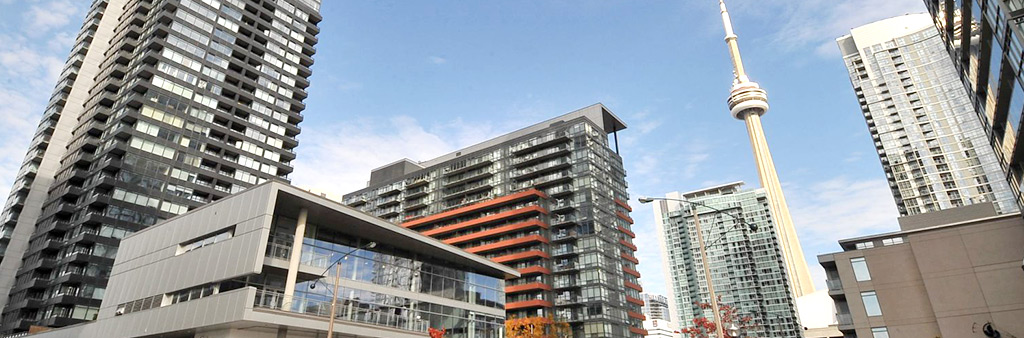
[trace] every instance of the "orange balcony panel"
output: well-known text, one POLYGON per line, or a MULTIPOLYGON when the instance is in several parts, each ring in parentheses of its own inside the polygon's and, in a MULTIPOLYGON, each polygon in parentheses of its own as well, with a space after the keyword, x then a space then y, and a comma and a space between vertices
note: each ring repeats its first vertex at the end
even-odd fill
POLYGON ((529 251, 506 255, 493 258, 492 261, 499 263, 505 263, 517 261, 526 259, 531 258, 550 258, 550 255, 542 251, 538 250, 529 251))
POLYGON ((634 222, 632 218, 631 218, 627 215, 621 212, 616 211, 616 216, 617 216, 622 219, 626 220, 629 224, 634 224, 634 222))
POLYGON ((543 283, 537 282, 535 283, 529 283, 520 285, 508 286, 505 287, 505 293, 514 293, 526 291, 541 290, 552 290, 552 287, 543 283))
POLYGON ((639 285, 629 282, 624 282, 624 284, 625 286, 638 291, 643 291, 643 288, 639 285))
POLYGON ((497 235, 533 227, 538 227, 547 229, 550 226, 542 221, 538 220, 528 220, 530 221, 521 222, 507 225, 488 230, 451 238, 442 241, 447 244, 456 244, 497 235))
POLYGON ((635 264, 639 264, 639 263, 638 259, 625 253, 626 252, 622 252, 621 254, 620 252, 620 257, 634 263, 635 264))
POLYGON ((644 301, 640 299, 631 297, 630 296, 626 296, 627 303, 628 302, 629 302, 639 306, 644 306, 644 301))
POLYGON ((627 203, 618 199, 614 199, 614 202, 629 211, 632 212, 633 210, 627 203))
POLYGON ((508 310, 512 310, 529 308, 544 307, 553 307, 552 303, 544 300, 529 300, 527 301, 523 301, 507 303, 505 307, 507 311, 508 310))
POLYGON ((623 272, 634 276, 638 278, 642 277, 641 276, 639 272, 635 270, 629 268, 623 267, 623 272))
POLYGON ((647 330, 639 328, 633 327, 629 327, 629 331, 633 333, 641 335, 646 336, 649 334, 647 330))
POLYGON ((642 320, 646 320, 646 316, 645 316, 642 314, 631 311, 627 311, 627 315, 632 318, 638 319, 642 321, 642 320))
POLYGON ((547 198, 547 195, 540 191, 535 189, 531 189, 517 193, 495 198, 441 213, 402 223, 402 226, 409 228, 426 224, 458 216, 462 214, 515 201, 533 196, 537 196, 543 198, 547 198))
POLYGON ((637 247, 635 245, 624 240, 620 240, 619 243, 629 248, 634 251, 638 250, 637 249, 637 247))
POLYGON ((523 276, 530 274, 540 273, 541 274, 551 274, 550 270, 542 266, 530 266, 532 267, 521 268, 523 269, 518 269, 518 272, 523 276))
POLYGON ((533 212, 537 212, 547 214, 548 210, 540 206, 530 206, 526 207, 499 213, 462 222, 429 230, 421 232, 423 234, 429 236, 433 236, 463 229, 488 223, 493 222, 512 217, 527 214, 533 212))
POLYGON ((620 226, 616 227, 619 231, 624 233, 632 238, 636 238, 636 237, 635 233, 630 230, 620 226))
POLYGON ((488 244, 464 249, 468 252, 473 253, 479 253, 502 249, 523 244, 539 242, 545 243, 549 243, 548 239, 540 235, 531 235, 510 239, 488 244))

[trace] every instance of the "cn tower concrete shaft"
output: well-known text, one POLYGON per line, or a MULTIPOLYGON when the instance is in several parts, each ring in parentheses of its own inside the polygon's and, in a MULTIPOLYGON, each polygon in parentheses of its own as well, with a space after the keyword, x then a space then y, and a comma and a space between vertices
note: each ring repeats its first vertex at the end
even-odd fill
POLYGON ((724 0, 720 0, 721 13, 726 35, 725 40, 728 46, 733 65, 734 81, 728 101, 732 116, 743 120, 746 124, 761 184, 765 190, 777 236, 785 262, 787 277, 795 297, 799 297, 815 291, 802 250, 788 208, 761 123, 760 117, 768 111, 767 93, 755 82, 749 81, 743 66, 737 41, 724 0))

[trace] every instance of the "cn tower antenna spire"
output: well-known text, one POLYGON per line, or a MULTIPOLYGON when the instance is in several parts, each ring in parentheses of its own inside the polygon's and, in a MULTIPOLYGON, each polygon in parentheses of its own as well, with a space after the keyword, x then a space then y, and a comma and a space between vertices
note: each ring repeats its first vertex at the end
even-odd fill
POLYGON ((738 44, 738 38, 733 29, 730 16, 723 0, 718 0, 725 33, 725 41, 728 47, 732 63, 734 76, 728 103, 732 116, 745 122, 752 147, 760 181, 765 192, 771 213, 776 234, 786 266, 786 275, 795 298, 814 292, 814 287, 809 274, 808 267, 797 236, 765 136, 760 119, 768 110, 767 92, 756 83, 750 80, 743 65, 738 44))
POLYGON ((723 23, 726 34, 725 40, 729 48, 730 56, 733 64, 734 76, 734 83, 750 81, 746 76, 738 46, 737 40, 738 36, 734 33, 731 20, 727 9, 724 0, 719 0, 720 9, 723 23))

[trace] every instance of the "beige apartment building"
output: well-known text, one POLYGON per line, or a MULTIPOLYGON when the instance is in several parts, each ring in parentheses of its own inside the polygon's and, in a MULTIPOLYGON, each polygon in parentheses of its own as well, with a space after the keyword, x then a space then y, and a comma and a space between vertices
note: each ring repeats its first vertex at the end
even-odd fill
POLYGON ((899 218, 901 231, 841 240, 842 252, 819 255, 818 260, 825 270, 829 292, 835 303, 840 329, 846 337, 892 338, 909 337, 985 337, 986 326, 1000 333, 1002 337, 1024 337, 1024 274, 1020 257, 1024 257, 1024 221, 1020 214, 998 215, 991 202, 899 218))

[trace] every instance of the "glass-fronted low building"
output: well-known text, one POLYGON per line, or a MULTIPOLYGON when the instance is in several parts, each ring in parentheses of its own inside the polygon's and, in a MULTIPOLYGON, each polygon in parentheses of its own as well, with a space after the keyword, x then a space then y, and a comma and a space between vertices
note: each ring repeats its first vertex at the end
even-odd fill
POLYGON ((793 292, 788 283, 784 260, 764 189, 742 190, 743 182, 735 182, 683 193, 675 192, 666 194, 666 198, 691 202, 659 201, 654 204, 655 222, 670 289, 668 299, 674 321, 685 328, 698 317, 713 318, 713 311, 701 308, 698 303, 709 303, 708 282, 704 273, 704 264, 709 264, 713 286, 722 303, 735 307, 739 315, 752 317, 751 324, 745 328, 747 335, 761 337, 802 337, 793 292), (695 220, 698 216, 702 235, 706 244, 707 262, 702 259, 697 234, 697 225, 695 220), (693 208, 696 204, 696 215, 693 208))
POLYGON ((133 234, 121 242, 103 302, 92 323, 64 328, 37 335, 41 338, 62 337, 312 337, 325 335, 333 298, 337 296, 335 332, 344 337, 426 337, 430 328, 445 330, 445 337, 504 338, 504 279, 519 276, 515 270, 284 183, 268 182, 133 234), (340 270, 340 285, 333 285, 340 270))

